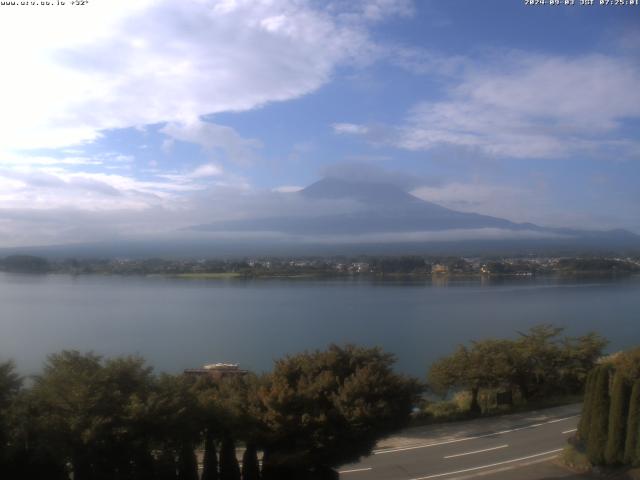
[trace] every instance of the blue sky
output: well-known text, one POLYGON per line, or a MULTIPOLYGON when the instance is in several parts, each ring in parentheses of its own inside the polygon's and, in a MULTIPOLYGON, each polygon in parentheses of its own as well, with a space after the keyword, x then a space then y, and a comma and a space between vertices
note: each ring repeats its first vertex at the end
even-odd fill
POLYGON ((102 240, 136 234, 152 234, 213 221, 296 209, 286 195, 326 175, 397 183, 415 195, 455 209, 495 215, 519 222, 586 228, 624 228, 640 233, 640 53, 640 6, 536 6, 519 1, 372 0, 368 1, 94 0, 84 7, 0 6, 0 57, 4 64, 0 88, 0 246, 102 240))

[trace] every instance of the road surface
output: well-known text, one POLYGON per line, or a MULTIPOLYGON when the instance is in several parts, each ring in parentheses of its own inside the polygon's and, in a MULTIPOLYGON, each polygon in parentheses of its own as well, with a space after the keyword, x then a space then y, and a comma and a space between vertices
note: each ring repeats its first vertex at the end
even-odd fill
MULTIPOLYGON (((343 466, 339 469, 341 480, 429 480, 433 479, 448 480, 486 476, 491 472, 501 472, 543 462, 556 457, 566 444, 566 440, 576 429, 580 408, 580 404, 534 412, 439 426, 411 429, 398 436, 381 443, 371 456, 364 458, 358 463, 343 466)), ((519 478, 515 472, 513 478, 519 478)))

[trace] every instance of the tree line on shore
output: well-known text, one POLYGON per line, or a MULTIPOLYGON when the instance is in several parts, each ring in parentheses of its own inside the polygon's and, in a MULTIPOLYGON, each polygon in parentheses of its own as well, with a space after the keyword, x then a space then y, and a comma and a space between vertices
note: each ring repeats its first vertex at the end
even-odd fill
POLYGON ((521 402, 535 401, 560 393, 581 393, 588 375, 600 358, 606 341, 595 333, 577 337, 561 337, 562 329, 542 324, 509 340, 490 339, 470 343, 432 365, 427 383, 393 372, 394 357, 378 348, 332 345, 328 349, 287 356, 277 361, 269 374, 219 377, 155 374, 141 357, 103 358, 91 353, 65 351, 49 356, 40 374, 26 380, 18 376, 11 361, 0 365, 0 479, 37 478, 87 480, 273 480, 336 479, 335 467, 369 455, 378 440, 409 424, 414 408, 422 402, 425 391, 446 395, 465 390, 470 394, 469 416, 481 414, 478 392, 486 391, 515 392, 521 402), (239 463, 235 452, 244 453, 239 463))
POLYGON ((640 347, 624 352, 622 352, 605 359, 589 375, 586 382, 583 410, 574 442, 575 447, 584 452, 592 465, 607 465, 612 466, 627 465, 640 466, 640 347))
POLYGON ((420 276, 447 273, 458 275, 480 275, 555 274, 559 275, 602 274, 628 274, 640 272, 640 258, 628 259, 597 257, 580 257, 537 260, 529 258, 505 259, 491 257, 471 259, 453 256, 421 256, 417 255, 287 258, 272 257, 257 259, 168 259, 158 258, 136 259, 79 259, 73 258, 53 260, 31 255, 13 255, 0 259, 0 270, 9 272, 38 274, 49 273, 84 274, 155 275, 208 274, 230 274, 249 277, 288 275, 319 275, 367 274, 396 276, 415 275, 420 276))

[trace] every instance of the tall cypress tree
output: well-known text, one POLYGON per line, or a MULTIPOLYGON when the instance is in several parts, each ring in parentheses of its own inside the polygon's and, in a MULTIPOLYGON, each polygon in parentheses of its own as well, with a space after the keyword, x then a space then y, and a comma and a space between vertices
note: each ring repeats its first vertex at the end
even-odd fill
POLYGON ((198 480, 197 459, 192 446, 185 442, 179 452, 178 465, 178 480, 198 480))
POLYGON ((260 475, 259 464, 257 456, 257 451, 255 446, 253 443, 249 443, 243 455, 242 476, 242 480, 260 480, 260 475))
POLYGON ((622 372, 617 372, 614 376, 611 398, 611 403, 609 415, 607 442, 604 459, 607 464, 617 464, 623 461, 625 449, 626 427, 628 416, 630 390, 626 378, 622 372))
POLYGON ((169 448, 164 448, 156 460, 155 465, 155 471, 157 480, 177 480, 177 475, 176 473, 177 467, 174 453, 169 448))
POLYGON ((226 434, 222 442, 220 460, 220 480, 241 480, 241 475, 239 466, 236 455, 235 443, 229 435, 226 434))
POLYGON ((623 458, 624 464, 633 464, 636 449, 640 450, 640 380, 637 380, 634 384, 631 393, 629 404, 629 411, 627 423, 627 430, 625 442, 625 449, 623 458))
POLYGON ((582 413, 578 425, 577 433, 580 440, 586 443, 588 440, 588 436, 590 424, 589 420, 591 417, 591 411, 594 387, 593 386, 595 377, 597 373, 597 369, 592 369, 589 373, 586 381, 583 405, 582 413))
POLYGON ((639 428, 637 436, 636 446, 634 460, 633 458, 632 465, 635 466, 640 466, 640 426, 637 428, 639 428))
POLYGON ((590 425, 587 446, 587 456, 592 464, 599 465, 605 463, 605 450, 607 442, 609 411, 610 404, 609 389, 610 366, 599 366, 593 389, 593 396, 590 416, 589 421, 590 425))
POLYGON ((213 432, 207 431, 205 439, 205 449, 204 454, 202 480, 219 480, 218 467, 218 463, 214 438, 213 437, 213 432))

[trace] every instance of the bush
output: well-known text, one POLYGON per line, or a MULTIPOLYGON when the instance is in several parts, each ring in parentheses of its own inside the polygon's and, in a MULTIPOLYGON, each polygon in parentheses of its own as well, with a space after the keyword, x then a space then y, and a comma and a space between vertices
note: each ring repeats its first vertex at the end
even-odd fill
POLYGON ((461 417, 465 411, 461 410, 455 402, 451 401, 443 401, 441 402, 435 402, 427 405, 425 412, 429 416, 439 420, 446 419, 452 419, 461 417))

